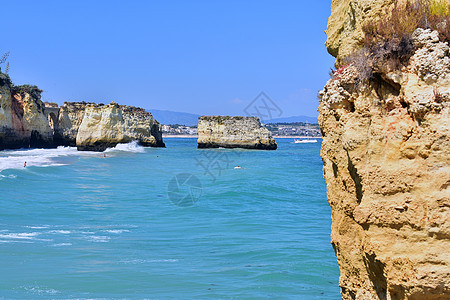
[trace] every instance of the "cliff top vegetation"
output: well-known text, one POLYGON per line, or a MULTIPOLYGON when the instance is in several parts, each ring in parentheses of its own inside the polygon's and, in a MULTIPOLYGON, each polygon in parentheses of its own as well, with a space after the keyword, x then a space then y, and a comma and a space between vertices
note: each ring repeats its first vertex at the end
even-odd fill
POLYGON ((396 69, 399 69, 408 62, 415 49, 412 39, 414 31, 419 28, 434 30, 438 32, 440 41, 446 42, 450 42, 450 0, 410 0, 401 3, 396 0, 393 6, 386 10, 379 19, 370 21, 363 25, 364 40, 362 41, 361 48, 345 58, 343 63, 336 70, 332 70, 331 74, 332 78, 336 78, 350 64, 356 67, 358 72, 357 85, 361 87, 370 80, 374 80, 377 74, 382 73, 387 73, 396 69))
POLYGON ((32 85, 26 84, 25 85, 15 86, 12 87, 12 93, 15 94, 20 94, 23 98, 26 92, 28 94, 33 98, 36 99, 40 99, 42 91, 44 90, 39 89, 36 85, 32 85))

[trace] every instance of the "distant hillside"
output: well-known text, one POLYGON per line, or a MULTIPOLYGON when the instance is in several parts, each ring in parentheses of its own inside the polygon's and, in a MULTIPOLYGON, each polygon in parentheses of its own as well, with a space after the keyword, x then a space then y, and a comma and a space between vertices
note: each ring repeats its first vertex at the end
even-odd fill
POLYGON ((263 124, 264 123, 268 124, 275 123, 294 123, 299 122, 306 123, 317 124, 318 123, 318 119, 314 117, 304 116, 291 116, 293 117, 277 118, 269 120, 264 120, 263 124))
POLYGON ((179 125, 192 126, 196 126, 198 123, 198 118, 200 115, 188 113, 163 110, 162 110, 151 109, 147 111, 150 111, 156 120, 160 123, 164 125, 179 124, 179 125))
MULTIPOLYGON (((156 120, 162 124, 167 125, 171 125, 176 124, 188 126, 196 126, 198 123, 198 117, 201 115, 188 113, 163 110, 149 109, 151 110, 147 110, 152 113, 156 120)), ((293 117, 277 118, 269 120, 265 120, 262 122, 266 124, 279 123, 296 123, 300 122, 305 123, 317 124, 318 122, 317 118, 306 116, 291 116, 293 117)))

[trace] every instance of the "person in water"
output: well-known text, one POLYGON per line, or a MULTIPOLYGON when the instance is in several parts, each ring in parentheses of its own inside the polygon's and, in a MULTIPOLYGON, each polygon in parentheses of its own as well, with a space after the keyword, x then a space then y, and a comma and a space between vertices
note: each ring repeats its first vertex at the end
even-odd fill
POLYGON ((27 162, 25 160, 24 165, 24 169, 27 165, 27 162))
POLYGON ((241 168, 238 164, 238 166, 234 167, 234 169, 242 169, 242 166, 241 168))

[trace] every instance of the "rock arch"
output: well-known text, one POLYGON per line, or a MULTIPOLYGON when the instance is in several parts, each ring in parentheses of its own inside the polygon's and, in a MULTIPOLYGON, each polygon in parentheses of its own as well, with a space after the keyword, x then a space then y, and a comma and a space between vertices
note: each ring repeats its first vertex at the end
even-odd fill
POLYGON ((48 112, 48 118, 49 124, 53 131, 54 133, 58 128, 58 119, 55 113, 54 112, 50 112, 49 114, 48 112))

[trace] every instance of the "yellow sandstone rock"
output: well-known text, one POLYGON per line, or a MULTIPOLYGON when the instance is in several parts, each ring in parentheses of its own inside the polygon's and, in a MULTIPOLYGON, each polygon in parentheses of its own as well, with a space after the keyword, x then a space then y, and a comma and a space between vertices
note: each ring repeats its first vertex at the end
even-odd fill
MULTIPOLYGON (((352 65, 345 67, 339 75, 329 80, 320 94, 319 121, 323 134, 321 154, 324 164, 324 175, 327 185, 327 197, 332 210, 332 230, 331 239, 341 271, 340 284, 343 299, 450 299, 450 140, 449 136, 450 90, 450 63, 449 48, 446 43, 440 42, 436 31, 417 29, 413 35, 413 42, 417 49, 405 67, 387 74, 380 74, 362 89, 356 85, 357 69, 352 65)), ((327 30, 329 51, 340 59, 355 50, 361 38, 360 24, 368 18, 376 18, 380 11, 393 1, 333 1, 332 11, 327 30)))
POLYGON ((229 148, 239 148, 256 149, 273 150, 277 149, 277 144, 267 128, 261 126, 259 118, 255 117, 245 117, 239 116, 235 117, 225 116, 199 116, 198 131, 198 148, 216 148, 220 147, 229 148))
POLYGON ((137 140, 142 146, 161 147, 165 146, 162 139, 161 125, 155 120, 151 114, 143 109, 129 106, 120 106, 114 102, 108 105, 82 102, 65 102, 60 109, 56 103, 43 103, 40 98, 41 90, 34 86, 27 85, 21 86, 14 86, 6 74, 0 73, 0 150, 7 149, 36 147, 43 148, 50 148, 58 146, 76 146, 80 150, 102 151, 109 147, 113 147, 120 143, 126 143, 137 140))
POLYGON ((142 109, 129 106, 121 106, 113 102, 108 105, 96 105, 90 104, 85 109, 83 118, 77 132, 76 143, 78 150, 83 150, 102 151, 109 147, 113 147, 120 143, 127 143, 136 140, 143 146, 164 147, 164 143, 162 142, 161 125, 153 118, 151 114, 142 109))

